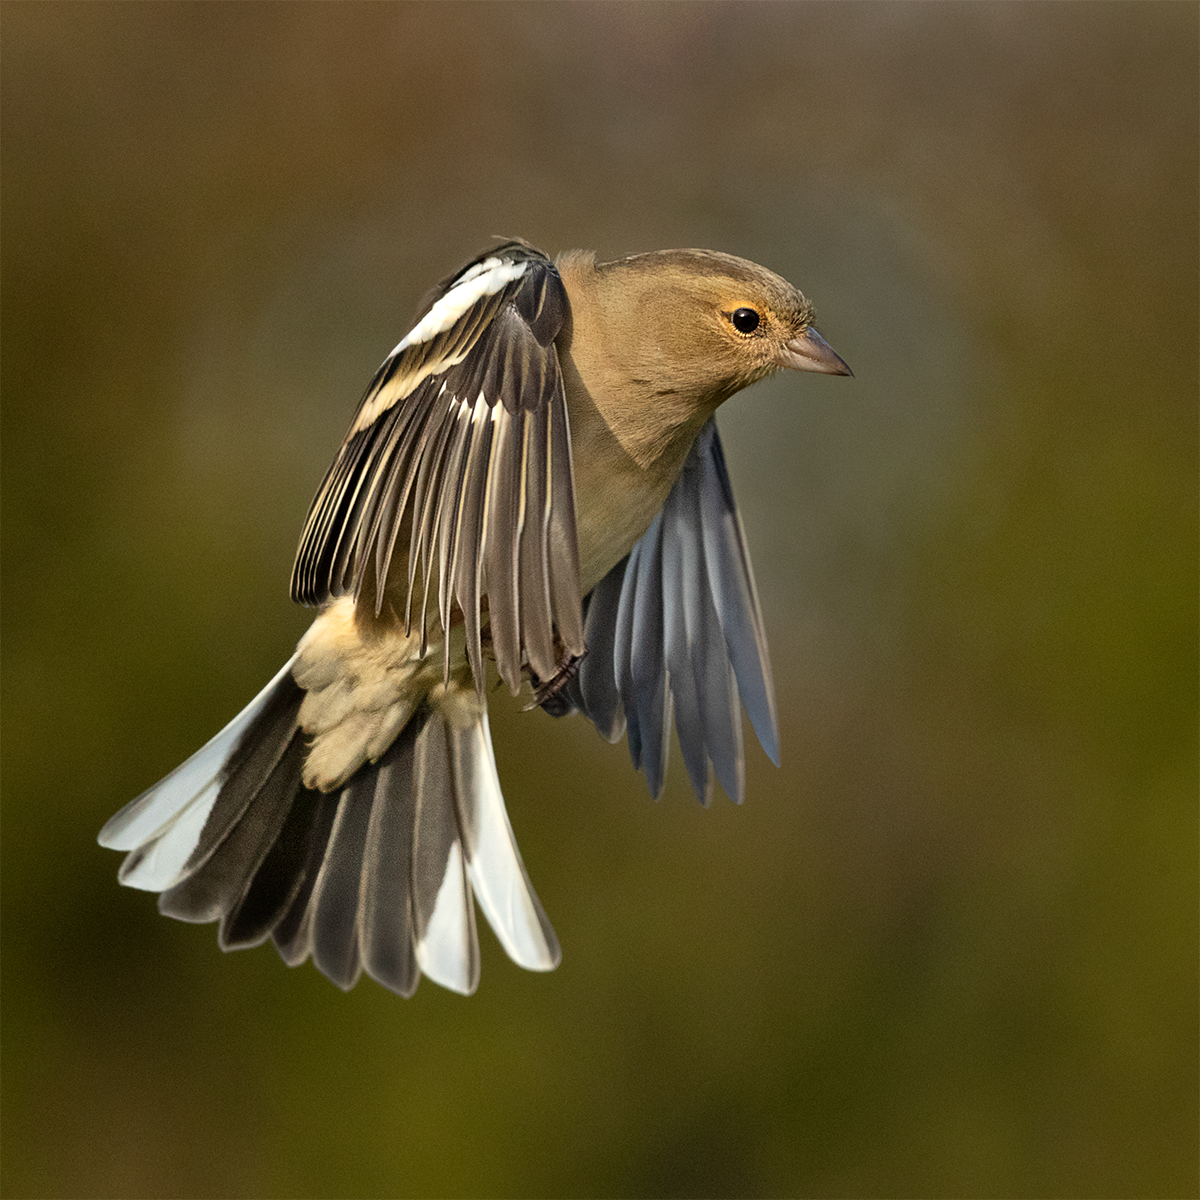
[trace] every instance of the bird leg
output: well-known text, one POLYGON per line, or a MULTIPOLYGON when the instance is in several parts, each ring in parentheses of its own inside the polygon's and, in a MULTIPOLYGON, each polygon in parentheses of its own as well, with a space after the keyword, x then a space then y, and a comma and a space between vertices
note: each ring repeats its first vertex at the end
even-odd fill
POLYGON ((574 705, 568 696, 562 694, 577 675, 583 656, 567 655, 555 675, 547 681, 541 681, 536 674, 530 671, 530 678, 533 689, 533 701, 524 707, 524 712, 541 706, 552 716, 563 716, 574 710, 574 705))

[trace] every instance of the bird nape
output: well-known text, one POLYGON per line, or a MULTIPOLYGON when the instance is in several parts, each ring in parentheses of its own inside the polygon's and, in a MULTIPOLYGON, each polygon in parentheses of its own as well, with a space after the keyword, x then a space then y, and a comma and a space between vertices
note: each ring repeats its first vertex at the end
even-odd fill
POLYGON ((661 795, 673 724, 695 794, 708 805, 715 779, 734 802, 743 799, 742 705, 767 755, 778 765, 778 729, 768 651, 751 565, 713 414, 724 399, 782 367, 849 376, 850 370, 814 329, 812 306, 792 284, 754 263, 714 251, 674 249, 597 264, 594 254, 572 250, 553 261, 523 241, 508 241, 480 255, 442 282, 373 378, 306 518, 292 577, 292 598, 319 611, 292 658, 246 709, 182 766, 116 814, 99 834, 101 845, 128 852, 118 877, 129 886, 159 893, 160 912, 190 922, 218 921, 222 949, 255 946, 270 937, 290 966, 307 958, 343 989, 363 972, 400 995, 411 996, 422 974, 460 993, 474 992, 479 976, 475 899, 512 960, 534 971, 556 967, 560 948, 523 865, 504 805, 490 740, 485 693, 489 660, 503 683, 558 716, 580 711, 613 743, 623 734, 653 796, 661 795))

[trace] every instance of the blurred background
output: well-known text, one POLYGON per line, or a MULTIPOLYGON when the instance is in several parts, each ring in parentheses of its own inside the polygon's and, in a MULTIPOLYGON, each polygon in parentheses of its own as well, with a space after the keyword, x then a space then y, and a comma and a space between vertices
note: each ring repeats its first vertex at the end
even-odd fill
POLYGON ((3 1194, 11 1196, 1193 1196, 1197 1184, 1197 9, 1193 4, 352 5, 6 3, 3 7, 3 1194), (802 286, 855 380, 787 375, 741 394, 720 419, 759 580, 779 692, 783 769, 748 740, 747 804, 696 806, 676 751, 664 800, 652 804, 627 755, 585 724, 493 704, 497 759, 526 864, 565 949, 561 969, 541 977, 512 966, 484 927, 482 987, 469 1001, 425 983, 408 1003, 366 981, 344 996, 308 965, 289 973, 269 947, 222 957, 213 930, 160 919, 152 897, 116 886, 117 857, 94 843, 102 821, 203 743, 271 677, 308 622, 286 595, 301 519, 365 384, 429 286, 500 234, 546 248, 593 247, 602 259, 674 245, 718 248, 758 260, 802 286))

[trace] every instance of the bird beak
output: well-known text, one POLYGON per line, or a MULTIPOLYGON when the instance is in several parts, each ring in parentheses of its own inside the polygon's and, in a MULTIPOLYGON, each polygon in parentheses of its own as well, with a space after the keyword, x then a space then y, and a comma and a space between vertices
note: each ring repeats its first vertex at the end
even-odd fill
POLYGON ((777 360, 781 366, 801 370, 834 375, 853 376, 853 372, 840 356, 834 351, 813 326, 809 326, 804 333, 788 341, 777 360))

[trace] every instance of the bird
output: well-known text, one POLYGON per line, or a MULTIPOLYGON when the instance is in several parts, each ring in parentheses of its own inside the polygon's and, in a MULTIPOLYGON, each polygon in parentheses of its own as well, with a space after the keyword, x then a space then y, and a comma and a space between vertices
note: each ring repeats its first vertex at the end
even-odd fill
POLYGON ((306 517, 291 578, 291 599, 318 612, 292 657, 254 700, 195 755, 112 817, 98 835, 101 846, 127 852, 117 878, 127 886, 158 893, 161 913, 195 924, 216 921, 222 950, 273 942, 288 966, 308 960, 345 991, 364 973, 400 996, 412 996, 422 975, 453 991, 471 995, 480 980, 477 904, 512 961, 534 971, 558 966, 561 947, 526 872, 503 801, 487 718, 489 677, 556 717, 583 713, 611 743, 624 736, 653 797, 661 796, 673 725, 693 789, 707 806, 716 782, 738 804, 744 793, 742 706, 768 758, 779 765, 778 725, 766 638, 747 545, 713 414, 732 395, 783 368, 848 377, 850 369, 816 330, 810 301, 783 277, 733 254, 699 249, 656 251, 599 263, 592 251, 566 251, 553 260, 521 238, 496 243, 443 280, 423 300, 414 323, 373 375, 306 517))

